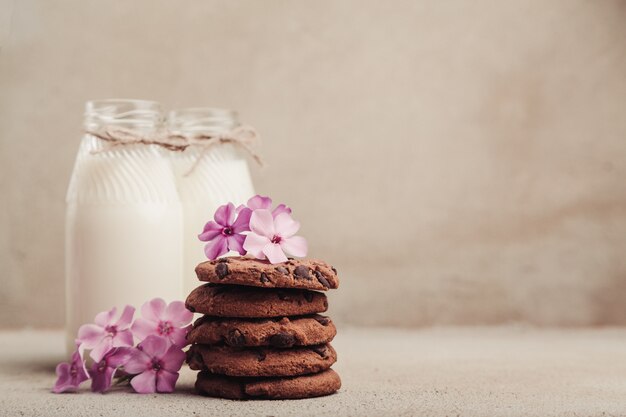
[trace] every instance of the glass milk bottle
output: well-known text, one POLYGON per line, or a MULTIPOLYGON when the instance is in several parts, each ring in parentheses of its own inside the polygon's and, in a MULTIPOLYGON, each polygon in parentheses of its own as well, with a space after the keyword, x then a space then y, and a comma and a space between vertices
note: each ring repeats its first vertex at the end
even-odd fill
MULTIPOLYGON (((204 153, 202 145, 190 146, 183 152, 169 152, 175 172, 179 194, 183 206, 184 228, 183 248, 184 253, 183 272, 183 290, 186 295, 199 285, 194 270, 198 263, 207 260, 203 250, 205 243, 198 240, 197 235, 201 233, 206 222, 212 220, 214 211, 221 205, 231 202, 236 205, 243 204, 254 195, 254 191, 245 155, 234 144, 222 143, 213 146, 204 153)), ((170 111, 168 118, 169 132, 186 136, 220 134, 226 133, 239 126, 236 112, 230 110, 209 108, 192 108, 170 111)))
MULTIPOLYGON (((83 323, 91 323, 98 312, 118 307, 118 316, 126 303, 139 308, 144 302, 158 296, 168 301, 182 299, 182 211, 171 166, 164 149, 157 145, 121 144, 114 146, 91 134, 85 134, 80 144, 67 195, 66 228, 66 317, 68 349, 73 349, 77 330, 83 323)), ((142 134, 149 134, 161 127, 163 119, 160 104, 150 101, 113 99, 86 102, 85 129, 92 132, 107 127, 132 129, 142 134)))

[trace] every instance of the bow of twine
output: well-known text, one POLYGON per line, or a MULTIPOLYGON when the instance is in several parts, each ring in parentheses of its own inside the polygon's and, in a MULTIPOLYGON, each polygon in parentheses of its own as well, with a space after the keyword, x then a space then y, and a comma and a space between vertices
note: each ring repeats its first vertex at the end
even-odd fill
POLYGON ((184 175, 187 176, 193 172, 201 160, 208 152, 212 148, 217 145, 230 143, 243 149, 263 168, 264 163, 261 157, 252 147, 261 139, 255 129, 249 126, 239 126, 228 132, 220 133, 203 133, 188 135, 173 133, 166 130, 162 130, 147 134, 134 130, 118 126, 107 126, 97 130, 87 129, 86 133, 105 141, 108 145, 99 150, 92 151, 93 155, 121 146, 140 144, 147 145, 157 145, 169 150, 182 152, 190 146, 199 146, 202 150, 190 168, 184 175))

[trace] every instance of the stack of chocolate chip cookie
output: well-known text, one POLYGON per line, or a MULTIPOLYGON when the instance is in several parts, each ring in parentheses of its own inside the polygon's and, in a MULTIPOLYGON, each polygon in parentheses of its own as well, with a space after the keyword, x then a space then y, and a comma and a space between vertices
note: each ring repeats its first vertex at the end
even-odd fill
POLYGON ((196 388, 200 393, 211 396, 235 399, 285 399, 314 397, 332 394, 341 387, 340 377, 329 367, 336 361, 336 352, 329 343, 336 335, 336 328, 329 318, 318 314, 326 311, 328 306, 326 295, 320 291, 337 288, 339 284, 336 269, 321 261, 308 259, 292 260, 279 264, 273 264, 255 259, 242 257, 230 257, 202 263, 195 269, 199 280, 209 282, 192 291, 186 302, 187 309, 204 315, 195 322, 187 337, 191 345, 187 355, 187 361, 191 369, 200 371, 197 377, 196 388))

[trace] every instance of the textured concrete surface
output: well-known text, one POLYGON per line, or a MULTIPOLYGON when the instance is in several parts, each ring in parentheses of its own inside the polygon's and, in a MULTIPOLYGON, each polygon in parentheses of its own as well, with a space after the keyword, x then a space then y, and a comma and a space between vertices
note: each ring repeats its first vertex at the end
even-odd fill
POLYGON ((0 332, 0 416, 114 416, 121 415, 144 416, 189 415, 218 416, 408 416, 626 416, 626 328, 553 330, 513 327, 477 328, 436 328, 416 331, 376 329, 342 328, 334 344, 339 354, 339 363, 334 367, 342 376, 343 386, 339 393, 325 398, 289 401, 260 401, 240 402, 200 397, 192 393, 193 373, 187 369, 183 374, 176 393, 164 395, 137 395, 122 389, 103 395, 89 393, 87 384, 80 394, 55 395, 48 392, 54 381, 53 369, 56 362, 62 359, 63 340, 60 332, 0 332))
POLYGON ((337 293, 333 318, 351 323, 410 326, 434 324, 486 324, 521 321, 552 325, 626 324, 626 157, 626 1, 554 0, 550 1, 438 0, 335 0, 301 1, 213 0, 189 2, 162 0, 0 0, 0 326, 63 326, 63 270, 64 196, 79 140, 84 100, 111 97, 156 99, 169 109, 187 106, 223 106, 239 109, 243 120, 260 130, 267 169, 253 171, 258 191, 290 204, 314 255, 329 260, 342 272, 342 290, 337 293))

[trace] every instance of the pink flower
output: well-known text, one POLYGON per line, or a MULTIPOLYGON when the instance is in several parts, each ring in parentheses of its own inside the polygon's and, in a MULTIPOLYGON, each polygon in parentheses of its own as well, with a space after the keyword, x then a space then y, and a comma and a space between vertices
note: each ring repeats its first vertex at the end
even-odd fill
POLYGON ((127 305, 124 309, 120 318, 115 322, 113 321, 116 311, 115 307, 108 311, 102 312, 97 315, 94 320, 95 324, 87 324, 83 325, 79 328, 77 341, 79 342, 79 349, 81 352, 85 349, 92 349, 90 353, 91 358, 96 362, 100 362, 107 352, 109 352, 113 347, 133 346, 133 336, 129 328, 135 311, 134 307, 127 305))
MULTIPOLYGON (((263 209, 270 210, 272 205, 272 199, 268 197, 264 197, 259 195, 255 195, 255 196, 249 199, 246 206, 252 210, 263 209)), ((292 210, 284 204, 279 204, 272 212, 273 217, 275 217, 279 214, 284 213, 291 214, 292 210)))
POLYGON ((280 213, 274 218, 269 210, 265 209, 257 209, 253 211, 250 221, 250 225, 251 233, 247 235, 246 239, 243 246, 250 253, 258 259, 263 259, 267 258, 271 263, 278 263, 287 261, 287 257, 285 253, 295 256, 301 257, 306 256, 307 250, 307 243, 305 239, 298 236, 294 236, 300 227, 299 222, 293 220, 290 214, 286 213, 280 213))
POLYGON ((68 391, 75 391, 81 383, 88 379, 89 379, 84 362, 78 350, 72 354, 71 363, 61 363, 57 365, 56 370, 57 379, 53 389, 53 393, 60 393, 68 391))
POLYGON ((125 366, 125 371, 131 374, 139 374, 132 378, 131 384, 135 391, 139 393, 172 392, 179 376, 178 372, 180 369, 185 358, 185 354, 178 346, 170 344, 167 339, 158 336, 150 335, 132 351, 131 356, 125 366))
POLYGON ((126 347, 122 347, 118 348, 114 348, 105 354, 101 361, 93 364, 89 372, 92 379, 91 391, 103 393, 109 389, 112 383, 113 378, 118 367, 124 365, 130 357, 132 348, 126 347))
POLYGON ((242 255, 246 253, 242 245, 246 237, 241 233, 249 230, 249 222, 252 211, 246 207, 236 212, 234 204, 230 203, 226 205, 220 206, 215 213, 214 217, 214 221, 209 221, 204 227, 204 231, 197 237, 202 241, 208 242, 205 248, 205 253, 208 259, 213 260, 225 254, 230 250, 234 250, 238 252, 242 255))
POLYGON ((188 325, 193 318, 193 314, 185 308, 185 304, 181 301, 175 301, 167 305, 163 299, 156 298, 143 304, 141 308, 142 318, 136 319, 132 326, 132 330, 135 336, 140 340, 144 340, 147 336, 152 335, 162 336, 169 340, 172 344, 182 347, 186 345, 186 335, 190 327, 188 325))

